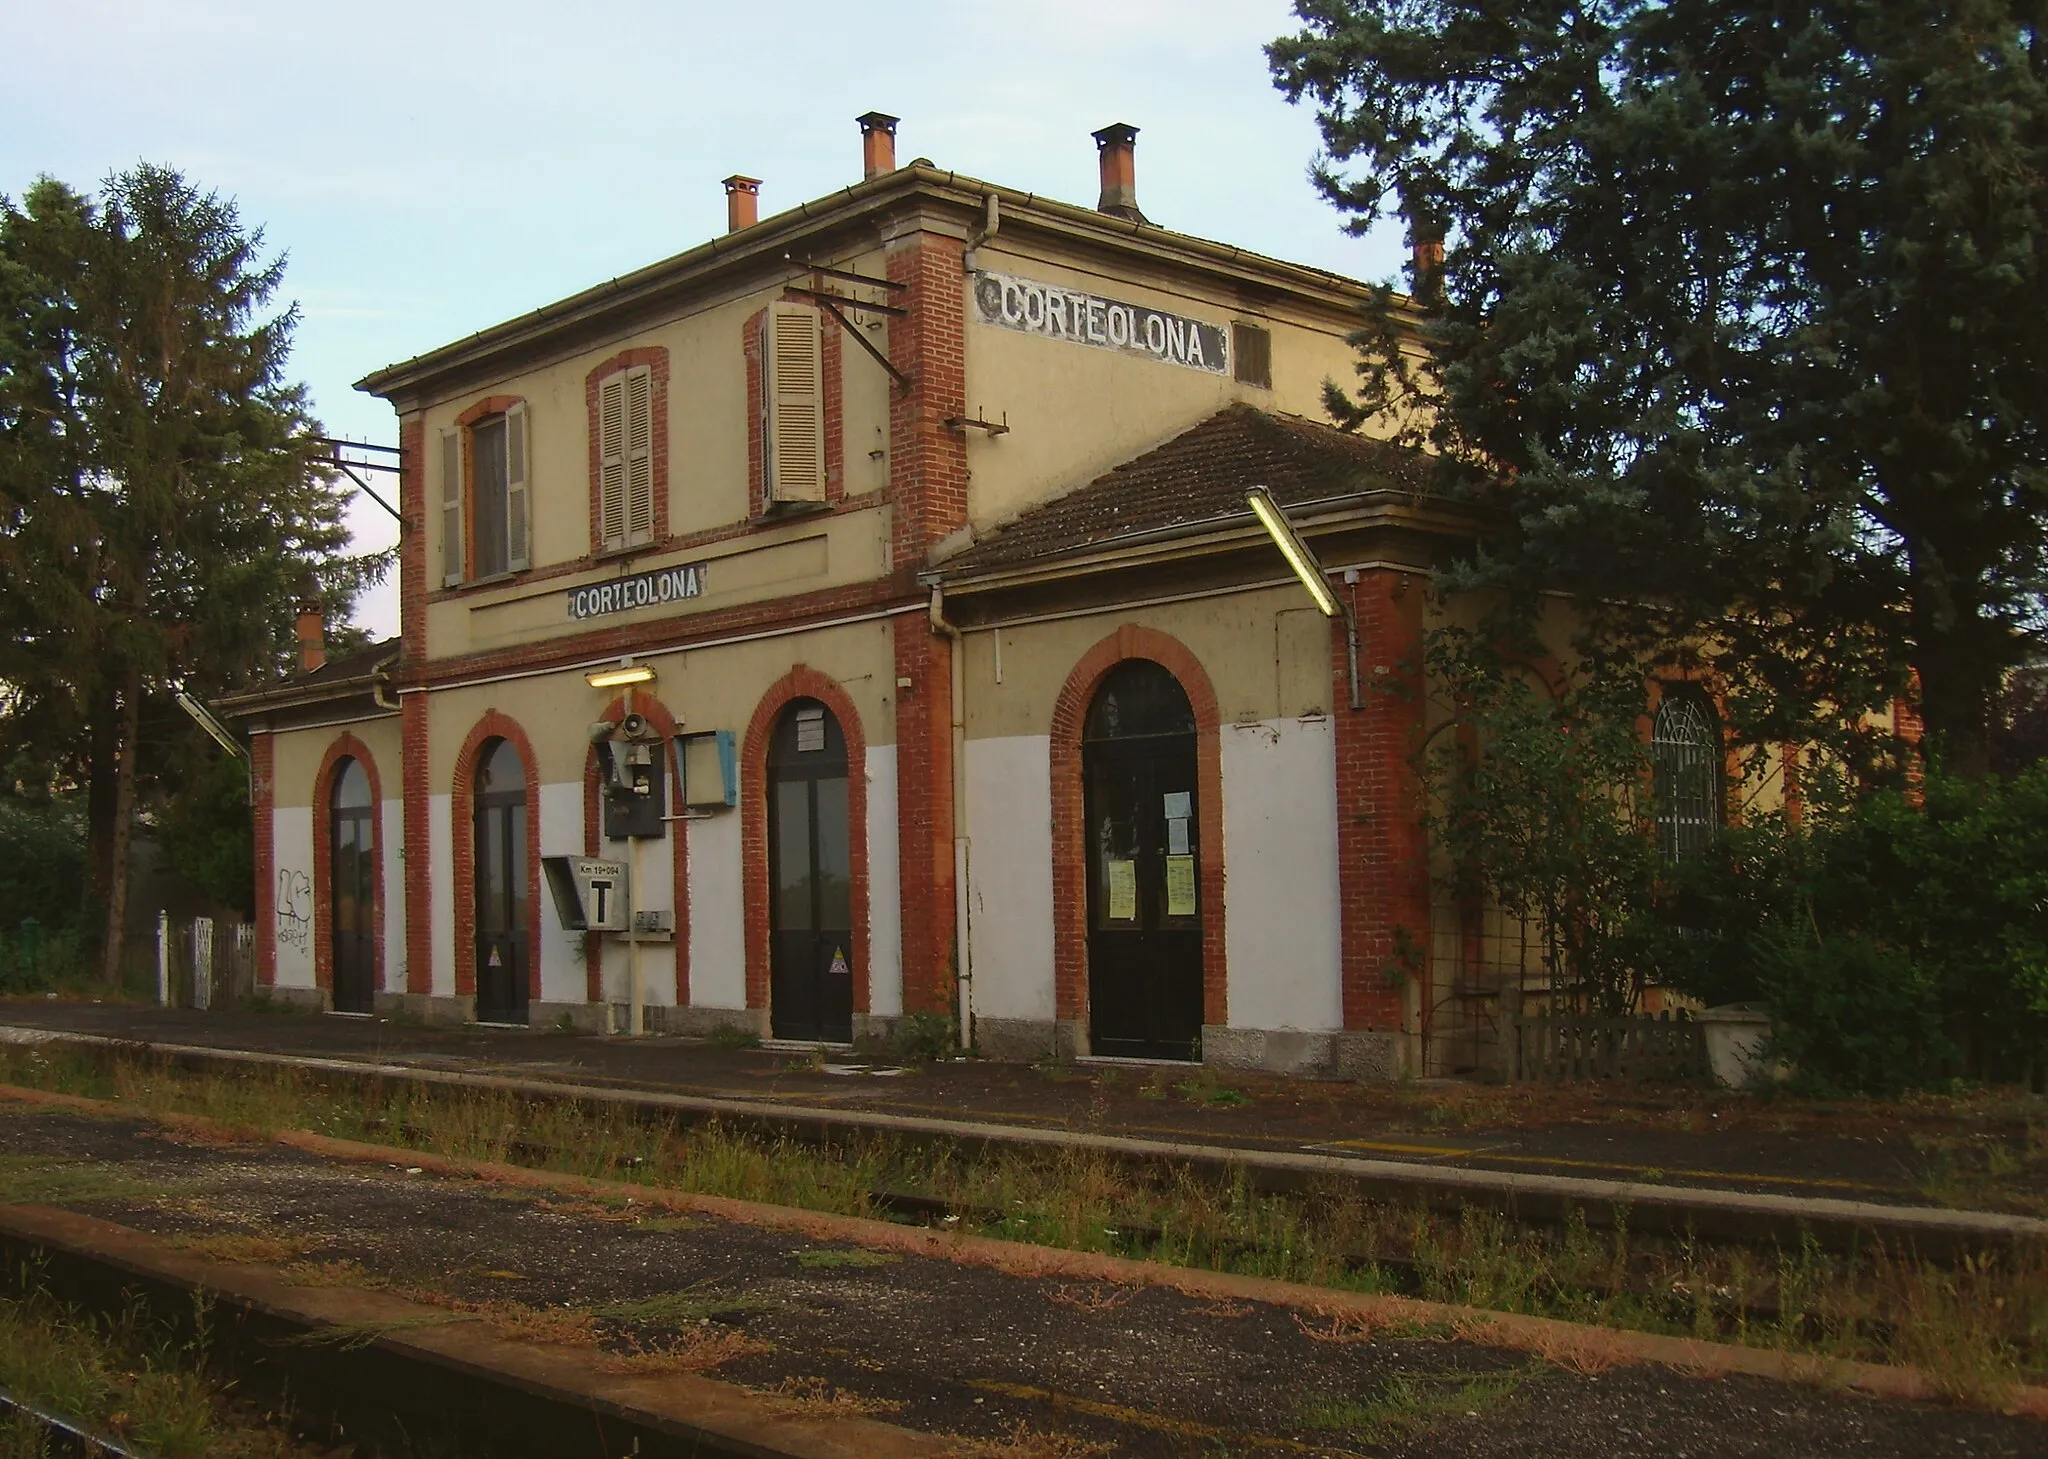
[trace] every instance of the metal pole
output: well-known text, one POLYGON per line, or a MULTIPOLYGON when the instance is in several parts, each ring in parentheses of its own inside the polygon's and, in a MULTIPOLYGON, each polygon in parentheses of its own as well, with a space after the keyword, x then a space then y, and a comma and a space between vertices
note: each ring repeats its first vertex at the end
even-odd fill
MULTIPOLYGON (((639 931, 637 925, 637 883, 639 879, 640 843, 638 837, 630 837, 627 891, 627 933, 629 953, 629 1032, 636 1037, 644 1034, 644 1002, 639 931)), ((630 685, 625 688, 623 697, 624 715, 630 717, 633 713, 634 689, 630 685)))
POLYGON ((157 1001, 158 1007, 168 1007, 170 1002, 169 967, 169 919, 167 910, 160 909, 157 930, 157 1001))

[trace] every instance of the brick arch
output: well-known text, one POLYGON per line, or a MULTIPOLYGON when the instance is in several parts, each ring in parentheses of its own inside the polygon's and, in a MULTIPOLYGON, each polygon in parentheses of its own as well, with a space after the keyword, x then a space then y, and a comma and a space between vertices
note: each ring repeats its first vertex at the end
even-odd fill
POLYGON ((331 856, 333 787, 343 759, 353 759, 363 766, 370 784, 376 841, 373 869, 374 989, 384 991, 386 958, 385 939, 384 822, 381 780, 375 761, 367 746, 351 733, 343 732, 330 743, 315 777, 313 808, 314 905, 313 929, 315 985, 326 990, 332 987, 332 933, 331 856))
POLYGON ((853 1005, 856 1015, 868 1012, 870 992, 869 866, 868 862, 866 742, 857 708, 836 681, 807 665, 797 664, 764 694, 752 716, 741 748, 742 877, 744 894, 747 1007, 768 1009, 770 992, 770 876, 767 833, 766 759, 769 740, 784 709, 798 699, 814 699, 824 703, 837 719, 847 747, 850 851, 852 865, 853 1005))
MULTIPOLYGON (((680 821, 670 823, 673 870, 674 944, 678 1005, 688 1005, 688 937, 687 840, 680 821)), ((584 840, 586 856, 601 856, 602 814, 597 751, 594 744, 587 750, 583 778, 584 840)), ((672 740, 678 731, 678 721, 658 699, 646 693, 634 694, 634 710, 644 716, 666 739, 672 740)), ((602 941, 594 938, 585 942, 586 999, 593 1004, 602 1001, 602 941)), ((681 783, 671 760, 667 775, 672 816, 684 813, 681 783)), ((617 723, 626 712, 624 695, 613 698, 596 718, 617 723)))
POLYGON ((1196 656, 1175 637, 1127 623, 1089 649, 1074 666, 1056 701, 1051 722, 1052 847, 1056 1016, 1063 1021, 1085 1022, 1087 1015, 1087 911, 1081 740, 1087 712, 1103 679, 1119 664, 1136 658, 1156 662, 1173 674, 1189 698, 1196 719, 1199 839, 1204 853, 1198 875, 1202 917, 1204 1024, 1221 1026, 1228 1020, 1224 890, 1225 871, 1220 760, 1220 714, 1213 686, 1196 656))
POLYGON ((473 725, 457 757, 451 790, 451 841, 453 865, 454 986, 457 996, 475 994, 474 841, 474 774, 484 744, 500 737, 512 743, 524 766, 527 831, 526 875, 528 915, 529 999, 537 999, 541 992, 541 958, 539 767, 528 736, 515 719, 491 708, 473 725))
POLYGON ((601 528, 601 458, 599 392, 602 382, 613 373, 640 365, 649 368, 651 432, 650 447, 653 517, 651 542, 633 550, 644 553, 658 549, 669 536, 669 351, 664 345, 628 348, 604 360, 586 374, 585 385, 588 449, 590 552, 594 555, 603 551, 601 528))

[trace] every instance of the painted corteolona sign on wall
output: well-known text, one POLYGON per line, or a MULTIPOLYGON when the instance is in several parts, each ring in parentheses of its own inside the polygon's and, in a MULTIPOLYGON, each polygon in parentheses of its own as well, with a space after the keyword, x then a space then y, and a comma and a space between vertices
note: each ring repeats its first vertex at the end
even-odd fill
POLYGON ((973 292, 976 314, 981 323, 1100 348, 1116 350, 1215 374, 1230 374, 1228 328, 1141 305, 1089 294, 1038 281, 987 271, 975 274, 973 292))

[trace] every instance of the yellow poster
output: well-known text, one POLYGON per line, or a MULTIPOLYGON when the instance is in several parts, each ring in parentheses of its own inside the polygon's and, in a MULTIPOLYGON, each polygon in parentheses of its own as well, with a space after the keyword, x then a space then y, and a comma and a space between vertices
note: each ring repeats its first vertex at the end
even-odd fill
POLYGON ((1107 862, 1108 900, 1108 919, 1113 920, 1135 920, 1137 915, 1135 861, 1111 858, 1107 862))
POLYGON ((1171 916, 1190 916, 1196 913, 1196 887, 1194 857, 1190 855, 1181 856, 1169 855, 1166 859, 1166 886, 1167 914, 1171 916))

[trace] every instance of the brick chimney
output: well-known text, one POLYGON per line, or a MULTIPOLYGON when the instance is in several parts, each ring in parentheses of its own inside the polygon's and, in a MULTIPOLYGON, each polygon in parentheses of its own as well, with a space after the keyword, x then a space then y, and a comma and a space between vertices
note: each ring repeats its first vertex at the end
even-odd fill
POLYGON ((727 199, 729 231, 737 231, 754 225, 758 220, 760 179, 735 174, 723 180, 727 199))
POLYGON ((1411 230, 1411 246, 1412 298, 1435 302, 1442 293, 1442 272, 1445 256, 1445 247, 1441 228, 1433 225, 1415 225, 1411 230))
POLYGON ((1148 221, 1139 209, 1136 197, 1134 151, 1138 128, 1119 122, 1092 133, 1098 146, 1101 189, 1097 207, 1100 212, 1129 221, 1143 223, 1148 221))
POLYGON ((896 170, 895 149, 895 131, 899 118, 877 111, 872 111, 856 118, 862 134, 863 178, 868 179, 896 170))
POLYGON ((299 602, 296 623, 296 637, 299 649, 301 672, 310 673, 322 667, 326 661, 324 642, 324 609, 317 600, 308 599, 299 602))

